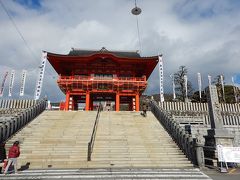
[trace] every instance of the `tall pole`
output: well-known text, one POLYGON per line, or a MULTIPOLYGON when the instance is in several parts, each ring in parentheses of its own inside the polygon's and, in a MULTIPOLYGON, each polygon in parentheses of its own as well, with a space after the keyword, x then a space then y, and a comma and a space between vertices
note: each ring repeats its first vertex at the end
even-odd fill
POLYGON ((208 83, 210 87, 211 85, 211 77, 212 76, 208 75, 208 83))
POLYGON ((185 102, 187 100, 188 96, 187 82, 188 80, 187 79, 187 75, 184 75, 184 79, 185 89, 185 102))
POLYGON ((39 72, 37 81, 35 91, 34 99, 37 100, 40 98, 42 87, 44 75, 45 69, 47 58, 47 52, 43 51, 42 54, 42 59, 41 64, 39 68, 39 72))
POLYGON ((164 102, 164 97, 163 82, 163 64, 162 55, 160 55, 158 56, 159 60, 158 64, 159 66, 159 84, 160 98, 160 103, 164 102))
POLYGON ((8 75, 8 72, 5 72, 1 86, 0 91, 0 97, 2 97, 3 96, 5 83, 8 75))
POLYGON ((237 99, 235 86, 234 81, 234 77, 232 77, 232 83, 234 95, 235 101, 237 104, 238 100, 237 99))
POLYGON ((26 79, 26 75, 27 71, 25 70, 23 70, 22 73, 21 81, 20 92, 20 96, 24 96, 24 92, 26 79))
POLYGON ((11 72, 9 86, 9 96, 12 96, 12 91, 14 82, 15 74, 15 70, 12 70, 11 72))
POLYGON ((172 80, 172 86, 173 96, 173 100, 177 99, 176 98, 175 87, 175 82, 174 75, 171 74, 170 76, 172 80))
POLYGON ((225 102, 226 102, 225 97, 224 82, 224 78, 223 75, 220 75, 220 79, 222 88, 223 100, 225 102))
POLYGON ((201 94, 202 88, 201 75, 200 73, 197 73, 198 79, 199 95, 200 101, 201 103, 201 98, 202 98, 201 94))

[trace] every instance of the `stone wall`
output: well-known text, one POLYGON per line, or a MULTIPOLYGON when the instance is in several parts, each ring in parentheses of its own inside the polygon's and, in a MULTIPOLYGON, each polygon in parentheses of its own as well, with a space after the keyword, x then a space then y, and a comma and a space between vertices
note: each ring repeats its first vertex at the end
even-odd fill
MULTIPOLYGON (((210 120, 208 109, 208 104, 206 103, 195 103, 187 102, 189 103, 179 102, 164 102, 160 104, 161 108, 163 109, 178 122, 179 122, 182 127, 189 124, 191 125, 191 128, 193 137, 198 136, 204 141, 203 135, 207 135, 207 129, 211 129, 210 120)), ((240 137, 239 139, 240 133, 240 104, 229 104, 224 103, 220 104, 221 109, 221 113, 223 120, 223 127, 229 130, 235 136, 234 143, 236 146, 240 146, 240 137)))
POLYGON ((4 142, 5 141, 13 135, 20 129, 22 128, 28 123, 45 110, 47 104, 45 99, 41 100, 0 100, 0 142, 4 142))
POLYGON ((9 108, 16 109, 25 109, 35 105, 37 101, 35 100, 12 100, 14 99, 9 100, 5 99, 1 99, 3 100, 0 100, 0 108, 5 109, 11 109, 9 108))

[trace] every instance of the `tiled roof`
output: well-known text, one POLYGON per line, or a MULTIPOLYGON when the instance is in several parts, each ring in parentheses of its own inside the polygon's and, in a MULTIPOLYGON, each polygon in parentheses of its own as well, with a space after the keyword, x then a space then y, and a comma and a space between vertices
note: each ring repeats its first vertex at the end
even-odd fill
POLYGON ((98 51, 96 50, 85 50, 72 48, 72 49, 69 53, 68 55, 71 56, 88 56, 98 53, 103 53, 112 54, 118 57, 124 57, 135 58, 139 58, 141 57, 139 53, 136 51, 108 51, 104 46, 102 49, 98 51))

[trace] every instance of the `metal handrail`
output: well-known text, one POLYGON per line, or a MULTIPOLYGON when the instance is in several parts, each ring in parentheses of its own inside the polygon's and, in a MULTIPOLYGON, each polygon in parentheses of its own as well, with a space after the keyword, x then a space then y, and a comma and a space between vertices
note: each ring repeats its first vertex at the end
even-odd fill
POLYGON ((100 113, 102 109, 102 107, 101 102, 98 107, 98 109, 94 125, 91 137, 91 139, 88 143, 88 151, 87 160, 90 161, 91 161, 91 155, 92 153, 95 140, 97 128, 98 126, 98 122, 100 117, 100 113))

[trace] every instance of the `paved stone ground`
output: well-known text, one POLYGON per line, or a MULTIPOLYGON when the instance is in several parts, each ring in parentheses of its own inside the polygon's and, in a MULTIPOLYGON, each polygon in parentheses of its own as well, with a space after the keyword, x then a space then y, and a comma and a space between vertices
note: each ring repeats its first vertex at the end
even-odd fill
POLYGON ((185 179, 186 180, 207 179, 211 179, 206 175, 198 169, 166 169, 152 168, 154 169, 148 168, 133 168, 135 169, 127 168, 99 168, 97 169, 59 169, 37 170, 27 170, 23 171, 18 174, 0 175, 0 180, 8 179, 12 179, 16 180, 21 179, 52 179, 50 180, 59 179, 98 179, 102 180, 109 179, 176 179, 181 180, 185 179))
POLYGON ((213 179, 214 180, 240 180, 240 168, 231 168, 233 169, 229 169, 228 172, 229 173, 222 173, 216 170, 204 170, 203 172, 213 179))

